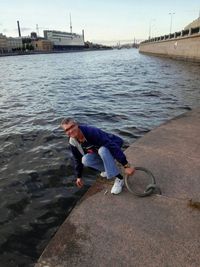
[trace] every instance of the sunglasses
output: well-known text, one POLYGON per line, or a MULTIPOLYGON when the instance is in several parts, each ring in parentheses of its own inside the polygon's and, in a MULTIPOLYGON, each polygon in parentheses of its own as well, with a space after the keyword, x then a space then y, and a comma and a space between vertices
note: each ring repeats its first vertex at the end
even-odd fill
POLYGON ((73 129, 75 126, 74 124, 72 125, 68 128, 64 130, 66 133, 73 129))

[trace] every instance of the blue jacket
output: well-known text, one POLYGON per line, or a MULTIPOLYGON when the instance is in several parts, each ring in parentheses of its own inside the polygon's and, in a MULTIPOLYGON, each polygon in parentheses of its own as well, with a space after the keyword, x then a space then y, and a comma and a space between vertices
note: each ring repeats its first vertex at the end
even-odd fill
MULTIPOLYGON (((79 125, 79 127, 87 141, 87 142, 96 147, 99 148, 102 146, 104 146, 109 149, 109 150, 112 155, 117 161, 123 165, 127 164, 126 156, 125 155, 121 149, 123 142, 123 141, 120 137, 113 134, 108 133, 98 128, 86 125, 79 125)), ((75 168, 77 177, 81 178, 82 176, 82 172, 83 168, 82 159, 84 153, 80 145, 74 138, 70 138, 69 142, 70 144, 71 150, 74 157, 75 163, 75 168)))

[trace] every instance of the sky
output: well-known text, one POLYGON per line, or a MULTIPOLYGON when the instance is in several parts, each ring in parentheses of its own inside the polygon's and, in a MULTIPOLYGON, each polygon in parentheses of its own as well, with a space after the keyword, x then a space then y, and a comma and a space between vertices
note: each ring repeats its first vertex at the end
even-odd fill
POLYGON ((28 36, 32 32, 39 32, 39 35, 43 37, 43 30, 57 30, 70 32, 70 15, 71 13, 72 27, 73 32, 80 34, 84 28, 85 36, 85 41, 90 41, 96 43, 109 44, 134 42, 134 40, 139 41, 148 39, 149 35, 152 37, 169 34, 171 27, 171 32, 180 31, 188 24, 199 17, 200 11, 200 0, 169 0, 165 1, 159 0, 85 0, 49 0, 45 1, 39 0, 0 0, 0 33, 7 36, 18 37, 17 22, 19 19, 22 36, 28 36))

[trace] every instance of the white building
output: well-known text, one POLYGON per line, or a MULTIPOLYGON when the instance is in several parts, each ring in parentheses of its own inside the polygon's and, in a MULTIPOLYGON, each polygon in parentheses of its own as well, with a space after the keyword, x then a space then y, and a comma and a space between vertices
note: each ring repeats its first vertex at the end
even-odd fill
POLYGON ((64 32, 51 30, 45 30, 44 33, 44 38, 45 38, 53 43, 55 49, 61 49, 59 50, 70 49, 79 49, 84 47, 84 35, 80 35, 73 33, 64 32))
POLYGON ((23 45, 22 43, 22 39, 21 37, 17 37, 13 38, 14 37, 8 37, 7 40, 8 47, 8 51, 12 51, 14 49, 19 49, 17 48, 21 49, 23 45))

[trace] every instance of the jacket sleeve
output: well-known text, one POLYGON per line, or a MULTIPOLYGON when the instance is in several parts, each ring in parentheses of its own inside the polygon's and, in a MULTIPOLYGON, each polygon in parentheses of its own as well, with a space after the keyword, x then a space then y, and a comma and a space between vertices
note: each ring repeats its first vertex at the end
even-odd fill
POLYGON ((82 176, 83 167, 82 160, 82 156, 81 154, 76 147, 70 144, 70 146, 73 156, 74 160, 74 164, 76 176, 77 178, 81 178, 82 176))

